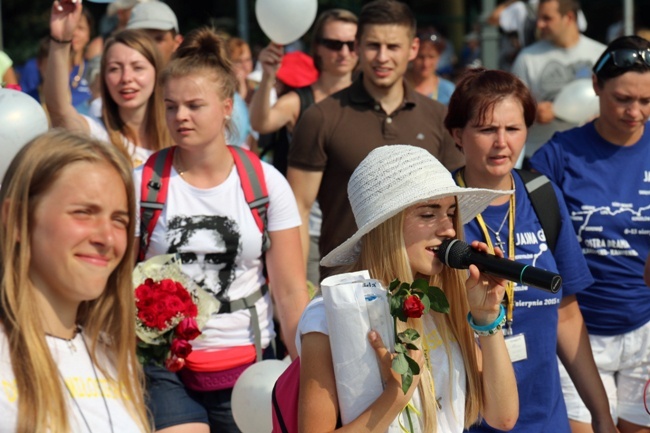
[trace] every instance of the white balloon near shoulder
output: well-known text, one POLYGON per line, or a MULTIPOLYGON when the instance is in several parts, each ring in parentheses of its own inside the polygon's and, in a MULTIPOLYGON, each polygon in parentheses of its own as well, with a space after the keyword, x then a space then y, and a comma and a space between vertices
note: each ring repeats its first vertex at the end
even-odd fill
POLYGON ((0 88, 0 181, 13 158, 24 145, 37 136, 47 131, 49 127, 47 117, 44 110, 38 102, 26 93, 11 89, 0 88))
POLYGON ((277 44, 286 45, 299 39, 308 31, 315 19, 318 5, 317 0, 257 0, 255 8, 256 17, 260 27, 269 39, 277 44))
POLYGON ((593 119, 599 115, 599 99, 594 90, 591 78, 580 78, 569 83, 562 88, 556 97, 553 103, 554 116, 565 121, 581 125, 593 119))
POLYGON ((272 391, 276 381, 289 364, 280 360, 265 360, 254 364, 243 372, 235 384, 231 398, 231 406, 234 419, 239 429, 244 433, 263 433, 272 431, 272 391))

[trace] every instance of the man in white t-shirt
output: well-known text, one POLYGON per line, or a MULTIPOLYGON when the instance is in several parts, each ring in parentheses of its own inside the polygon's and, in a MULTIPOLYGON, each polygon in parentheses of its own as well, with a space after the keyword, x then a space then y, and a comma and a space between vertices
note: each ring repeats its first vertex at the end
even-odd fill
POLYGON ((536 122, 530 129, 525 154, 529 156, 552 136, 554 132, 571 128, 575 125, 555 118, 553 101, 562 88, 575 79, 591 77, 591 69, 606 46, 581 34, 578 25, 578 12, 581 6, 577 0, 539 0, 537 15, 537 28, 541 40, 523 49, 517 57, 511 70, 525 82, 538 102, 536 122))

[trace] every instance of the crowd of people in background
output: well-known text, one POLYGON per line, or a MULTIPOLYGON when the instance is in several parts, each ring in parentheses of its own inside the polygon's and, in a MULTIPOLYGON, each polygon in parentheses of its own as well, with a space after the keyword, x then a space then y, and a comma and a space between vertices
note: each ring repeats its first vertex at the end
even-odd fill
POLYGON ((320 11, 309 33, 309 50, 274 43, 255 49, 248 41, 215 28, 181 29, 175 11, 160 0, 114 0, 99 24, 80 0, 55 0, 50 11, 49 34, 40 41, 36 56, 18 67, 0 50, 1 86, 23 91, 42 104, 52 128, 19 151, 3 178, 0 193, 0 432, 133 431, 240 433, 230 404, 235 381, 249 366, 264 359, 301 358, 298 430, 311 433, 343 431, 383 433, 397 422, 415 432, 650 433, 647 390, 650 379, 650 159, 650 46, 646 29, 622 37, 620 25, 613 25, 606 44, 583 35, 588 23, 578 0, 505 0, 485 17, 500 33, 499 70, 482 67, 478 32, 468 32, 458 53, 439 30, 418 21, 406 3, 396 0, 372 0, 356 13, 338 8, 320 11), (408 322, 421 336, 410 352, 420 371, 403 391, 401 375, 391 371, 392 357, 376 331, 367 336, 382 371, 383 391, 354 421, 342 426, 328 327, 318 285, 327 276, 363 270, 384 284, 423 278, 442 289, 452 305, 448 315, 432 312, 408 322), (184 273, 221 305, 209 318, 180 371, 137 359, 132 274, 134 264, 163 254, 176 254, 184 273), (436 254, 444 239, 467 239, 474 249, 560 274, 562 289, 555 294, 486 274, 473 265, 466 272, 445 267, 436 254), (577 123, 561 117, 554 101, 568 84, 590 79, 600 115, 577 123), (91 384, 88 393, 73 384, 80 380, 91 384), (251 201, 248 189, 262 191, 251 201))

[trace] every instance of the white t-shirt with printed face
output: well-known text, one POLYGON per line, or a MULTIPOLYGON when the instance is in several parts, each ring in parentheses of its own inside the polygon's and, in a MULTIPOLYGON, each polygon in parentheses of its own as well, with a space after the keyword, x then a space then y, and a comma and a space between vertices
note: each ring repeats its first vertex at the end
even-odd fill
MULTIPOLYGON (((110 386, 99 368, 93 369, 81 332, 70 342, 53 337, 45 337, 56 365, 60 373, 60 377, 53 376, 52 380, 64 380, 69 390, 63 387, 64 395, 68 402, 68 410, 72 433, 88 433, 87 422, 92 432, 109 433, 113 432, 132 433, 141 431, 127 409, 123 400, 119 399, 119 392, 114 386, 110 386)), ((0 332, 0 433, 14 433, 16 428, 18 405, 16 383, 9 356, 8 340, 4 332, 0 332)), ((100 353, 96 353, 101 362, 106 359, 100 353)), ((113 375, 113 369, 108 370, 113 375)))
MULTIPOLYGON (((167 200, 152 235, 146 258, 163 254, 178 253, 181 259, 183 271, 203 288, 221 301, 237 300, 255 293, 265 282, 261 253, 262 235, 246 202, 237 169, 233 168, 227 179, 221 184, 213 188, 203 189, 189 185, 173 168, 170 177, 167 200)), ((250 327, 250 313, 243 309, 230 314, 213 315, 204 328, 202 337, 192 342, 194 349, 221 348, 253 344, 253 336, 250 327)), ((285 178, 272 166, 262 162, 269 197, 268 218, 268 232, 298 227, 301 222, 294 196, 285 178)), ((274 336, 270 296, 268 292, 256 305, 262 332, 262 345, 266 347, 274 336)), ((142 167, 134 171, 137 199, 139 204, 141 192, 142 167)), ((136 226, 139 236, 139 221, 136 226)))

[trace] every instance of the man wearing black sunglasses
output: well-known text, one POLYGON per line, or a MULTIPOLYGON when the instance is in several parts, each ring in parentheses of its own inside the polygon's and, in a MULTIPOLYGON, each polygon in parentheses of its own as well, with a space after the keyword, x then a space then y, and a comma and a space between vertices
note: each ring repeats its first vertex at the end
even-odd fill
POLYGON ((556 118, 553 108, 553 101, 564 86, 579 78, 591 78, 591 69, 606 46, 581 34, 578 22, 580 4, 578 0, 539 0, 537 15, 537 28, 541 40, 521 50, 513 65, 512 70, 529 88, 538 102, 536 122, 529 130, 528 139, 526 145, 525 154, 528 158, 557 131, 565 130, 577 125, 556 118))
MULTIPOLYGON (((426 149, 450 169, 462 166, 465 160, 442 124, 445 112, 444 106, 414 91, 403 79, 409 62, 418 54, 419 40, 415 37, 416 23, 414 15, 405 3, 393 0, 376 0, 365 5, 360 13, 356 41, 360 73, 349 87, 325 99, 307 110, 296 127, 290 149, 287 177, 296 197, 304 226, 310 208, 317 198, 322 210, 320 253, 322 257, 348 238, 357 229, 346 194, 348 181, 355 168, 374 148, 384 145, 400 143, 418 146, 426 149)), ((333 49, 340 45, 321 39, 320 43, 333 49)), ((321 268, 321 278, 332 272, 329 268, 321 268)), ((306 238, 306 227, 303 231, 303 246, 306 238)), ((341 43, 341 49, 347 51, 349 47, 341 43)))

